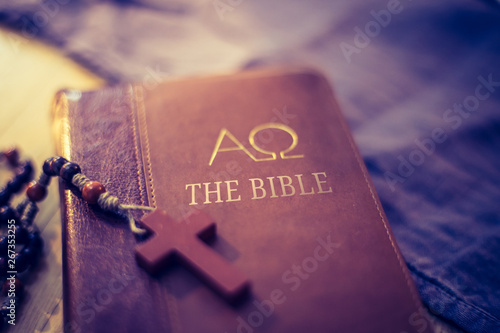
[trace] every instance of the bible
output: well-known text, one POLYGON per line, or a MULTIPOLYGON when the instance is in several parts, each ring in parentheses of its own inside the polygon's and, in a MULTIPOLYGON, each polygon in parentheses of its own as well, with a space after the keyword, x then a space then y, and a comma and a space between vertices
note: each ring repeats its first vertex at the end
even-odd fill
POLYGON ((54 102, 53 117, 58 154, 79 164, 88 178, 98 180, 124 203, 154 207, 165 212, 134 215, 153 236, 144 240, 134 237, 123 218, 102 211, 86 203, 72 189, 61 188, 63 234, 64 324, 66 332, 219 332, 223 333, 280 332, 431 332, 430 324, 391 231, 372 183, 327 80, 315 71, 300 69, 267 69, 229 75, 172 80, 159 84, 125 84, 91 92, 68 90, 59 92, 54 102))

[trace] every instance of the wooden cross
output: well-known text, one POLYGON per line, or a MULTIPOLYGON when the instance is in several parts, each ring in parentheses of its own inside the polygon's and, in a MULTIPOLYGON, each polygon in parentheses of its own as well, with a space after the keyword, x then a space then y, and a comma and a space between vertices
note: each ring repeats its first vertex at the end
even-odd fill
POLYGON ((163 268, 177 261, 190 270, 222 297, 231 303, 237 302, 247 294, 250 288, 249 282, 244 275, 211 249, 205 242, 214 239, 216 235, 216 225, 210 217, 202 212, 195 213, 189 216, 189 223, 177 222, 171 218, 163 211, 157 209, 142 219, 141 224, 155 235, 135 248, 137 263, 151 274, 157 273, 163 268))

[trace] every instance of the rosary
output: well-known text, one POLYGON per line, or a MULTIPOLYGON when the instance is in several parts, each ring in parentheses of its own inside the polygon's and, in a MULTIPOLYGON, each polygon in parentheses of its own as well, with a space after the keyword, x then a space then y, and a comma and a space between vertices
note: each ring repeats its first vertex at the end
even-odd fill
POLYGON ((37 212, 36 202, 46 196, 35 187, 29 186, 27 190, 27 199, 19 204, 14 210, 9 204, 11 197, 20 191, 22 187, 32 179, 33 169, 31 162, 27 161, 23 162, 19 161, 19 155, 17 150, 11 149, 0 154, 0 161, 5 161, 8 166, 15 170, 15 175, 0 192, 0 226, 7 232, 0 237, 0 274, 3 282, 1 291, 5 298, 0 308, 0 330, 9 320, 12 324, 15 317, 16 308, 24 297, 24 286, 22 280, 26 279, 29 271, 37 265, 43 248, 43 242, 37 227, 32 223, 37 212))
POLYGON ((122 204, 118 198, 108 192, 100 182, 91 180, 84 175, 79 165, 69 161, 62 157, 53 157, 45 160, 41 173, 37 181, 32 181, 33 167, 30 161, 20 162, 17 149, 11 149, 0 154, 0 162, 4 161, 15 170, 15 175, 0 192, 0 222, 3 229, 7 228, 7 232, 0 237, 0 276, 3 282, 2 293, 5 297, 0 310, 0 330, 11 317, 9 315, 22 300, 24 293, 23 281, 36 266, 43 251, 43 241, 37 228, 33 222, 38 211, 37 203, 43 200, 47 194, 47 188, 52 177, 60 176, 67 188, 73 187, 77 189, 83 199, 91 206, 123 216, 128 222, 130 230, 140 239, 147 239, 135 248, 136 259, 139 265, 152 275, 159 273, 166 266, 173 262, 178 262, 187 268, 225 300, 232 304, 239 302, 247 295, 250 289, 250 284, 245 276, 212 250, 206 243, 214 239, 216 235, 216 225, 209 216, 201 212, 191 215, 189 224, 179 224, 162 211, 151 207, 122 204), (25 199, 14 208, 9 205, 10 199, 27 183, 25 199), (132 210, 153 211, 141 219, 140 223, 136 222, 131 212, 132 210))

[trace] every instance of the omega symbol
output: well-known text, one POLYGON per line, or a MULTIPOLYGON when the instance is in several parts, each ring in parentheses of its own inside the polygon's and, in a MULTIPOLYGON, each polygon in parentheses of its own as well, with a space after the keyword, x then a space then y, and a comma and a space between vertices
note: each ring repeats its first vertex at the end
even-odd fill
POLYGON ((258 146, 255 141, 255 137, 258 132, 269 129, 274 129, 283 131, 289 134, 292 138, 292 142, 289 147, 278 152, 281 159, 303 158, 305 155, 286 155, 294 149, 295 149, 298 143, 298 135, 293 129, 288 126, 281 123, 265 123, 255 127, 250 131, 248 139, 251 146, 257 151, 270 156, 263 158, 257 158, 230 132, 226 128, 222 128, 217 139, 209 164, 210 166, 219 152, 238 151, 240 150, 247 154, 252 160, 258 162, 276 160, 277 156, 276 152, 268 151, 258 146), (220 147, 222 142, 225 137, 231 140, 235 145, 235 146, 223 148, 220 147))

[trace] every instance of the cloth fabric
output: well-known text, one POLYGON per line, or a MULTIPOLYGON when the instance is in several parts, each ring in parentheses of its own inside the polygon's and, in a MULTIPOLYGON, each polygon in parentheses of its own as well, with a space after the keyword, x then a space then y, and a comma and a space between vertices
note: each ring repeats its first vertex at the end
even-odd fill
POLYGON ((396 238, 423 300, 432 312, 454 323, 468 332, 500 332, 500 156, 498 152, 500 141, 500 9, 494 1, 445 0, 438 2, 427 0, 376 0, 372 1, 226 0, 163 1, 157 0, 75 2, 70 0, 24 1, 0 4, 0 22, 16 29, 27 38, 41 38, 54 44, 67 54, 112 82, 141 81, 151 84, 170 77, 224 72, 266 65, 298 64, 314 67, 325 73, 334 85, 338 98, 373 180, 396 238))

